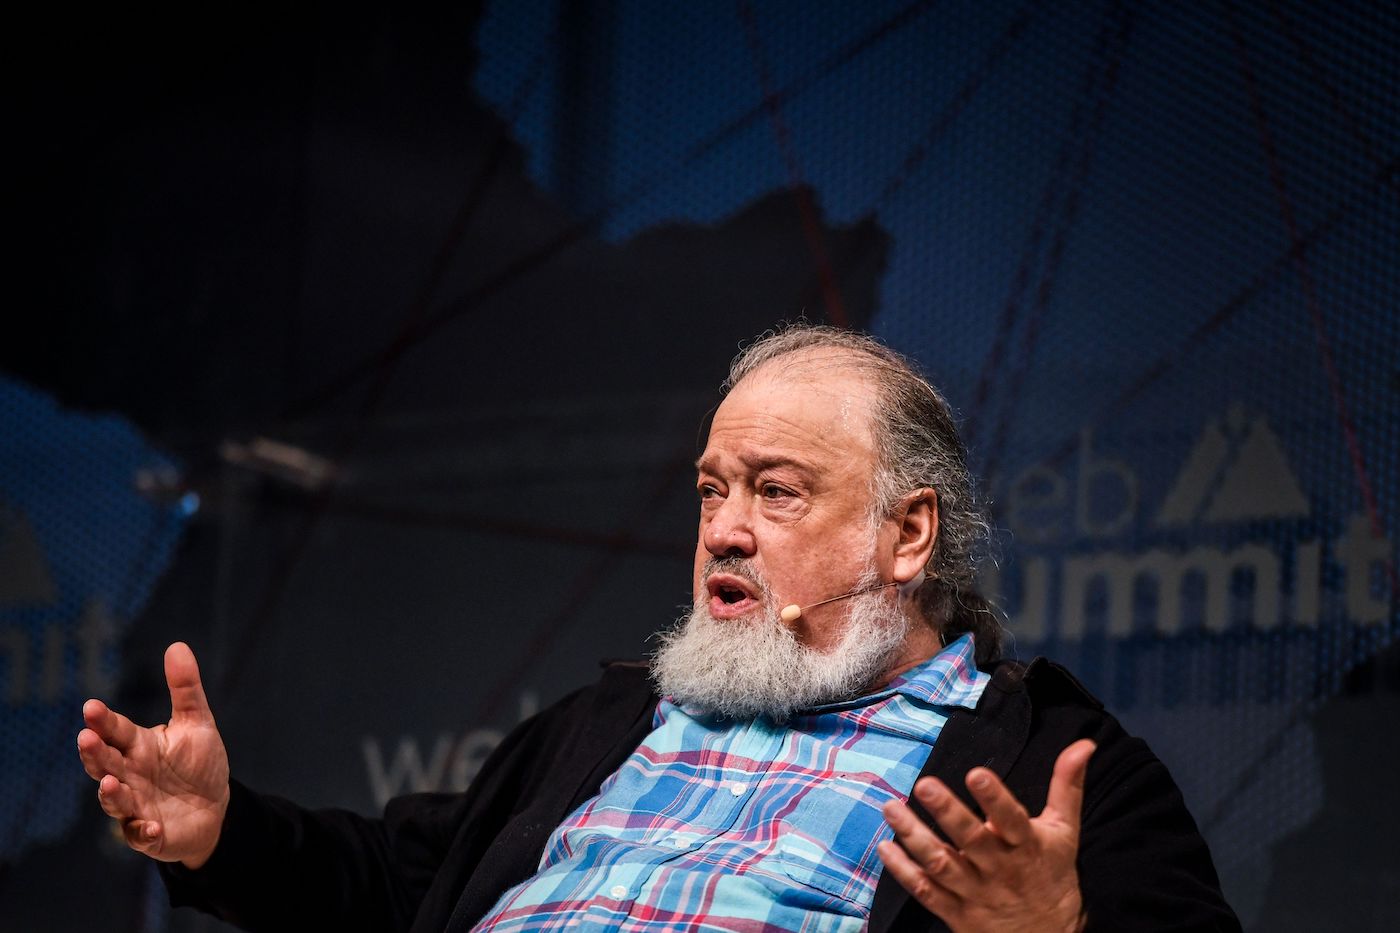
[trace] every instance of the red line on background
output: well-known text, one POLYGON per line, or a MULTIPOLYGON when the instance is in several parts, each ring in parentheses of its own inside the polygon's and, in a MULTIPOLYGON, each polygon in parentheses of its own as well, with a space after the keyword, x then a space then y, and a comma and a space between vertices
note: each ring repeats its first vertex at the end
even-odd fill
POLYGON ((783 116, 780 102, 763 48, 751 4, 746 0, 739 0, 738 11, 744 26, 745 36, 758 71, 763 98, 796 202, 804 240, 813 260, 828 320, 838 327, 847 327, 849 320, 830 260, 821 233, 821 226, 811 188, 804 181, 791 138, 790 130, 783 116))
MULTIPOLYGON (((1006 393, 983 469, 989 478, 995 474, 1009 434, 1012 418, 1022 394, 1044 318, 1069 240, 1069 236, 1078 218, 1082 194, 1094 157, 1099 132, 1116 88, 1119 70, 1128 45, 1134 18, 1131 10, 1116 2, 1112 6, 1113 14, 1106 21, 1101 31, 1080 104, 1093 103, 1085 126, 1068 140, 1063 153, 1067 156, 1076 142, 1078 150, 1066 183, 1067 192, 1028 315, 1017 361, 1011 373, 1010 387, 1006 393)), ((1077 105, 1075 121, 1082 117, 1081 108, 1077 105)))
MULTIPOLYGON (((1338 419, 1369 518, 1373 537, 1384 537, 1385 533, 1379 509, 1366 469, 1358 435, 1350 415, 1339 373, 1336 366, 1309 263, 1303 250, 1298 248, 1302 239, 1284 174, 1247 47, 1233 4, 1226 0, 1224 5, 1256 127, 1264 153, 1269 176, 1293 250, 1292 255, 1313 327, 1314 334, 1338 419)), ((1395 563, 1387 557, 1385 565, 1393 596, 1398 590, 1395 563)))
MULTIPOLYGON (((1329 80, 1321 64, 1315 57, 1294 24, 1276 0, 1270 0, 1270 8, 1280 27, 1294 47, 1299 59, 1309 71, 1313 80, 1320 86, 1373 167, 1383 167, 1384 161, 1353 111, 1345 103, 1335 83, 1329 80)), ((1390 179, 1389 185, 1394 192, 1400 195, 1400 186, 1390 179)))

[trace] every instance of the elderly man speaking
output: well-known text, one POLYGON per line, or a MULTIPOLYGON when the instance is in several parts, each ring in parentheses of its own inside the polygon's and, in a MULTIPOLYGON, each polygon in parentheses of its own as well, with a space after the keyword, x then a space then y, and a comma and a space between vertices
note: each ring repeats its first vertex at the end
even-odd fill
POLYGON ((84 704, 78 750, 105 812, 120 822, 129 846, 160 860, 172 903, 197 906, 249 929, 767 931, 1238 929, 1199 833, 1167 771, 1141 740, 1130 737, 1066 671, 1042 659, 1027 665, 998 659, 1001 627, 972 587, 973 553, 985 532, 948 405, 907 361, 871 338, 825 327, 797 326, 761 338, 736 358, 696 469, 700 516, 691 611, 666 635, 650 664, 611 664, 600 679, 519 726, 496 750, 466 793, 397 797, 377 820, 338 810, 309 811, 234 781, 190 649, 173 644, 164 657, 173 710, 169 724, 144 729, 95 699, 84 704))

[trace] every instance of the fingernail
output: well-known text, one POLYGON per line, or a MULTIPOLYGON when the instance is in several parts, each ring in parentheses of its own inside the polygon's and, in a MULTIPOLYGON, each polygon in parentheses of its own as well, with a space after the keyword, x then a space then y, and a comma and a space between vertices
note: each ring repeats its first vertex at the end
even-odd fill
POLYGON ((988 779, 985 773, 977 772, 970 777, 968 782, 971 787, 978 789, 984 789, 988 784, 988 779))

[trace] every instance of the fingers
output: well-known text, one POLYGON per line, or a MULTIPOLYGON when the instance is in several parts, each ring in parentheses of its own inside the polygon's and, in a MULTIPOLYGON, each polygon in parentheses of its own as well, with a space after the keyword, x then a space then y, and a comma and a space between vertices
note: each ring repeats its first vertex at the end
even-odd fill
POLYGON ((128 820, 136 814, 135 800, 132 791, 115 776, 108 773, 100 779, 98 787, 98 798, 100 806, 107 815, 119 820, 128 820))
POLYGON ((1077 828, 1079 824, 1088 762, 1097 748, 1093 740, 1083 739, 1072 744, 1062 751, 1056 761, 1047 795, 1046 812, 1051 811, 1065 822, 1077 828))
POLYGON ((882 809, 887 822, 894 829, 899 848, 921 871, 937 881, 942 887, 955 893, 961 893, 977 880, 977 871, 963 856, 935 836, 929 827, 920 820, 908 806, 899 801, 891 801, 882 809))
POLYGON ((172 721, 183 719, 198 722, 212 722, 213 718, 201 683, 198 665, 191 649, 184 642, 175 642, 167 648, 164 658, 165 673, 171 698, 172 712, 172 721))
POLYGON ((99 700, 90 699, 83 705, 83 717, 87 726, 94 731, 101 740, 121 751, 128 751, 133 747, 139 735, 139 727, 127 717, 112 710, 99 700))
POLYGON ((127 845, 134 850, 153 857, 157 855, 163 845, 162 830, 160 823, 150 820, 133 820, 123 822, 122 829, 123 835, 127 845))
POLYGON ((959 896, 937 881, 938 871, 931 873, 913 860, 897 842, 886 840, 877 845, 877 853, 891 875, 925 908, 938 916, 947 917, 959 909, 961 901, 959 896))
POLYGON ((968 773, 967 786, 986 815, 986 827, 1003 842, 1013 847, 1025 844, 1033 837, 1033 831, 1027 811, 993 772, 985 768, 975 768, 968 773))
POLYGON ((983 831, 983 822, 937 778, 925 777, 917 781, 914 788, 914 796, 926 809, 949 838, 957 849, 966 849, 983 831))
MULTIPOLYGON (((1094 742, 1083 739, 1062 751, 1055 763, 1044 811, 1034 820, 998 776, 985 766, 969 770, 965 783, 985 820, 936 779, 926 776, 915 783, 913 795, 951 843, 945 842, 908 806, 897 801, 886 804, 883 814, 895 833, 895 840, 881 842, 877 851, 887 870, 917 901, 955 928, 1009 928, 994 918, 1053 907, 1060 918, 1029 929, 1071 929, 1082 911, 1075 866, 1079 819, 1089 758, 1095 750, 1094 742)), ((1016 929, 1029 928, 1018 921, 1016 929)))
POLYGON ((157 855, 163 844, 162 826, 158 821, 138 818, 135 796, 131 789, 109 773, 99 781, 98 792, 99 804, 104 812, 119 823, 124 840, 129 847, 141 853, 153 856, 157 855))
POLYGON ((947 847, 942 841, 938 839, 907 805, 900 801, 895 800, 887 803, 882 810, 886 821, 891 827, 904 850, 921 865, 929 864, 937 859, 947 847))
POLYGON ((125 778, 125 764, 121 753, 103 741, 97 732, 89 728, 80 731, 77 740, 80 759, 87 774, 94 779, 100 781, 105 775, 112 774, 119 778, 125 778))

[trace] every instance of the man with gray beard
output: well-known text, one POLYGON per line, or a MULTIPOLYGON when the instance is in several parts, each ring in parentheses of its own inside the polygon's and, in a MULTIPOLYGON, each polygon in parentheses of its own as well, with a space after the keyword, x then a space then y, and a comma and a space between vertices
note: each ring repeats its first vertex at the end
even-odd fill
POLYGON ((169 724, 143 729, 95 699, 85 703, 78 750, 105 811, 119 822, 129 846, 160 860, 172 903, 194 905, 250 929, 480 930, 920 930, 1239 929, 1222 896, 1208 852, 1168 773, 1141 740, 1130 737, 1068 673, 1040 658, 1028 665, 999 659, 1002 629, 973 587, 974 553, 987 532, 947 404, 907 361, 872 339, 831 328, 802 326, 767 335, 736 357, 696 469, 699 519, 691 612, 665 636, 651 664, 613 664, 598 681, 521 725, 501 744, 465 794, 398 797, 378 820, 339 811, 309 811, 234 781, 188 646, 172 645, 165 657, 173 711, 169 724))
POLYGON ((873 589, 878 578, 873 565, 862 574, 850 599, 844 633, 836 649, 825 653, 805 646, 782 620, 772 590, 746 557, 709 558, 702 572, 706 579, 721 573, 743 578, 759 593, 763 607, 760 618, 738 626, 714 619, 705 600, 700 598, 675 629, 660 635, 661 646, 652 662, 652 674, 661 694, 684 700, 738 721, 763 716, 785 723, 796 711, 860 694, 865 687, 877 683, 889 658, 905 640, 910 623, 902 602, 892 603, 873 589))

